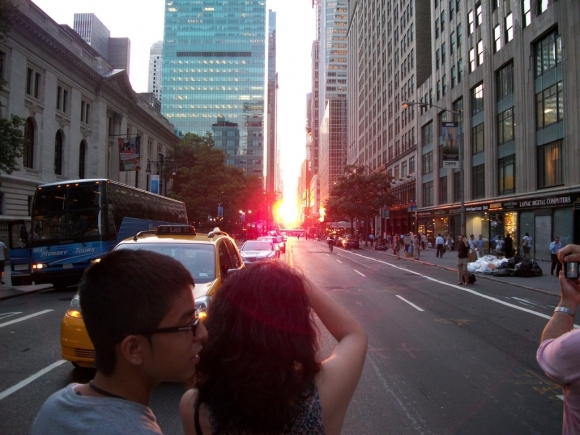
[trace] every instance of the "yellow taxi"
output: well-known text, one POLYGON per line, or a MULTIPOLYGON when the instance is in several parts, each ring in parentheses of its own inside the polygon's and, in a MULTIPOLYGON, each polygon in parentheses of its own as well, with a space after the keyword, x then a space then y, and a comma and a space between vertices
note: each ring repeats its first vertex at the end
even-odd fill
MULTIPOLYGON (((159 225, 156 230, 138 232, 134 237, 126 239, 118 244, 114 249, 143 249, 158 252, 173 257, 182 263, 191 273, 195 281, 194 294, 196 305, 201 318, 205 317, 212 297, 222 284, 227 276, 244 267, 242 259, 234 240, 217 228, 205 235, 197 234, 194 227, 183 225, 159 225)), ((70 361, 76 367, 94 367, 94 348, 85 328, 80 307, 78 292, 73 299, 61 322, 61 352, 63 359, 70 361)))

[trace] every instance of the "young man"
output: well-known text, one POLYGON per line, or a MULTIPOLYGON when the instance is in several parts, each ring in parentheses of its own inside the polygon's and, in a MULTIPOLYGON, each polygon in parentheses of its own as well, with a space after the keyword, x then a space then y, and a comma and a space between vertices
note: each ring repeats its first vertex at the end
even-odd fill
POLYGON ((86 270, 79 286, 80 303, 86 328, 95 348, 96 376, 87 384, 71 384, 49 397, 42 407, 31 428, 30 435, 74 434, 81 433, 85 435, 158 434, 162 433, 148 404, 151 392, 161 381, 180 382, 192 379, 202 346, 201 342, 207 338, 207 331, 198 318, 193 296, 194 280, 181 263, 168 256, 144 250, 121 249, 112 252, 86 270))
POLYGON ((444 249, 444 239, 441 234, 438 234, 437 238, 436 239, 436 257, 440 257, 441 258, 443 257, 444 249))
POLYGON ((551 275, 555 274, 554 273, 554 269, 556 269, 556 277, 559 277, 559 273, 562 266, 560 262, 557 257, 558 251, 562 248, 562 244, 560 241, 559 237, 556 236, 552 242, 551 242, 549 247, 551 255, 551 275))
POLYGON ((532 239, 527 232, 526 232, 523 238, 520 246, 523 248, 523 256, 528 258, 530 257, 531 245, 532 239))

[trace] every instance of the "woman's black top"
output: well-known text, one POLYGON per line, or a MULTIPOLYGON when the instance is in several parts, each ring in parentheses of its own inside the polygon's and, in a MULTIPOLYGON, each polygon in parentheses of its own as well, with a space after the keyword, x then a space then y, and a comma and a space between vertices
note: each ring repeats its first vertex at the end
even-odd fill
POLYGON ((462 242, 459 242, 458 245, 457 249, 458 253, 458 258, 468 258, 469 247, 464 244, 466 243, 462 242))

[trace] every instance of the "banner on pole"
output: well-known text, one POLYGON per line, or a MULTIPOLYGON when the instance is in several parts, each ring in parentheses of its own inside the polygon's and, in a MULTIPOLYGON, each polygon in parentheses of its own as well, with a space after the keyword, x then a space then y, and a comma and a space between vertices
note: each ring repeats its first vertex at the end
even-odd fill
POLYGON ((443 168, 460 168, 459 155, 459 150, 457 140, 458 122, 443 122, 441 130, 442 131, 443 149, 443 168))
POLYGON ((160 194, 159 181, 159 175, 151 175, 150 178, 150 192, 157 194, 160 194))
POLYGON ((129 140, 128 138, 126 139, 118 138, 119 154, 119 159, 120 163, 119 168, 120 171, 129 171, 140 170, 140 136, 136 136, 129 140))

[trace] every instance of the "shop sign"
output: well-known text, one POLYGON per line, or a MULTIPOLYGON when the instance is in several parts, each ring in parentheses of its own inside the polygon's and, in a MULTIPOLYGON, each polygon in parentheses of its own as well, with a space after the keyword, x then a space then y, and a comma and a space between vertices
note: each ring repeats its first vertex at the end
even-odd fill
POLYGON ((430 217, 432 215, 431 212, 418 212, 418 217, 430 217))
POLYGON ((519 208, 533 208, 545 206, 563 205, 572 203, 572 196, 562 196, 560 197, 552 197, 537 199, 528 200, 524 200, 518 201, 519 208))
POLYGON ((488 211, 489 207, 488 205, 481 205, 477 206, 473 206, 465 207, 465 211, 468 212, 488 211))
POLYGON ((517 201, 510 201, 508 202, 504 202, 503 204, 503 208, 506 209, 514 209, 517 207, 518 203, 517 201))
POLYGON ((449 211, 450 210, 446 210, 445 209, 441 210, 436 210, 432 213, 435 215, 447 215, 449 211))
POLYGON ((501 210, 502 208, 502 204, 501 202, 499 203, 493 203, 489 205, 489 210, 501 210))

